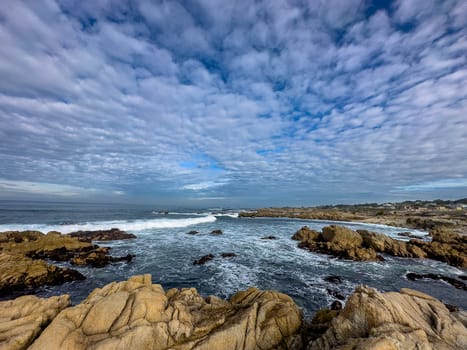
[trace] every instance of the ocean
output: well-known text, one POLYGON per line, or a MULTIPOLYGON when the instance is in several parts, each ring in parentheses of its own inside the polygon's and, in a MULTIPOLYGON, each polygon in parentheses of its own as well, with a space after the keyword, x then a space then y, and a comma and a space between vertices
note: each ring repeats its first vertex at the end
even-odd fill
MULTIPOLYGON (((38 230, 45 233, 53 230, 65 233, 80 230, 93 230, 117 228, 136 234, 137 239, 98 243, 103 246, 110 246, 112 256, 122 256, 129 253, 137 255, 131 263, 117 263, 101 268, 74 267, 86 276, 86 280, 39 288, 35 294, 39 296, 48 296, 69 293, 74 303, 79 303, 94 289, 111 282, 125 280, 132 275, 150 273, 154 283, 160 283, 165 289, 194 287, 203 295, 215 295, 226 299, 236 292, 254 286, 259 288, 276 290, 290 295, 303 310, 305 315, 309 316, 319 309, 328 306, 335 300, 327 290, 337 291, 347 296, 360 284, 365 284, 383 291, 396 291, 403 287, 416 289, 434 296, 447 303, 467 309, 466 292, 441 281, 424 280, 410 281, 405 278, 406 272, 427 273, 440 273, 454 278, 466 272, 441 262, 385 256, 385 262, 356 262, 336 259, 326 255, 313 253, 297 248, 297 241, 291 240, 291 236, 300 228, 305 225, 318 230, 325 226, 336 223, 354 229, 365 229, 386 234, 394 238, 402 239, 396 233, 407 231, 425 237, 425 232, 381 225, 281 218, 239 218, 236 210, 223 210, 210 208, 169 210, 139 205, 0 201, 0 231, 15 230, 38 230), (193 261, 207 254, 214 254, 215 258, 203 266, 193 265, 193 261), (326 281, 325 276, 338 275, 344 280, 339 286, 326 281), (221 258, 220 253, 236 253, 236 258, 221 258), (223 235, 210 235, 211 230, 222 229, 223 235), (260 238, 273 235, 279 239, 265 240, 260 238), (197 235, 187 235, 190 230, 199 231, 197 235)), ((55 263, 55 265, 73 267, 66 263, 55 263)))

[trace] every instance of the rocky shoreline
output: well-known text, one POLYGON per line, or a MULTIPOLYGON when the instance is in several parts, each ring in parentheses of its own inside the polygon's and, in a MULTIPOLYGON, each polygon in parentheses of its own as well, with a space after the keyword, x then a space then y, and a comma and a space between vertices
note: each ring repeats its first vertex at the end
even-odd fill
MULTIPOLYGON (((78 305, 72 306, 68 295, 44 298, 28 295, 0 302, 0 349, 173 349, 183 350, 252 349, 302 350, 347 349, 373 350, 380 349, 467 349, 467 312, 453 305, 448 305, 426 294, 410 289, 383 293, 366 286, 358 286, 347 299, 339 290, 342 278, 331 274, 325 278, 337 288, 327 288, 327 293, 335 299, 329 307, 319 310, 312 319, 304 319, 303 313, 290 296, 274 291, 264 291, 254 288, 238 292, 227 300, 213 296, 203 297, 193 288, 163 290, 162 285, 152 284, 151 275, 139 275, 122 282, 114 282, 93 291, 78 305)), ((110 248, 96 245, 94 241, 133 239, 134 235, 115 229, 101 231, 76 232, 71 234, 47 233, 32 231, 0 233, 0 292, 4 295, 17 291, 32 291, 39 286, 59 284, 86 278, 76 270, 53 265, 54 261, 67 262, 72 266, 86 265, 95 268, 119 261, 132 261, 133 255, 114 257, 110 255, 110 248)), ((360 261, 383 260, 385 255, 409 258, 432 258, 465 269, 467 265, 467 238, 447 230, 435 229, 430 232, 431 242, 412 238, 407 242, 365 230, 354 231, 344 227, 331 225, 319 232, 303 227, 292 236, 301 248, 345 259, 360 261)), ((423 279, 441 280, 459 289, 467 290, 464 280, 436 274, 412 274, 405 277, 412 280, 423 279)), ((200 265, 217 258, 235 258, 235 253, 209 254, 193 261, 193 265, 200 265)), ((261 239, 277 239, 273 235, 261 239)))
POLYGON ((382 293, 365 286, 358 287, 341 310, 321 309, 311 321, 304 320, 301 311, 289 296, 275 291, 263 291, 253 288, 236 293, 228 301, 212 296, 202 298, 194 288, 164 290, 161 285, 151 283, 151 275, 139 275, 122 282, 114 282, 95 290, 80 304, 71 307, 68 295, 43 298, 24 296, 13 300, 0 302, 0 348, 7 350, 74 349, 149 349, 160 350, 171 349, 186 350, 267 349, 288 350, 355 349, 464 349, 467 345, 467 313, 463 311, 450 312, 439 300, 414 290, 404 289, 399 292, 382 293))
POLYGON ((384 260, 382 253, 398 257, 413 258, 429 258, 434 260, 438 260, 463 269, 467 269, 467 236, 462 236, 448 231, 434 230, 430 232, 432 240, 429 242, 418 239, 412 239, 408 242, 393 239, 385 235, 365 230, 360 230, 354 231, 346 227, 335 225, 331 225, 323 228, 321 233, 304 226, 293 235, 292 239, 300 241, 299 247, 315 252, 329 254, 339 258, 360 261, 379 261, 384 260))
POLYGON ((387 225, 397 227, 408 228, 431 231, 435 229, 448 230, 460 235, 467 235, 467 210, 460 208, 451 209, 444 207, 437 206, 431 202, 421 204, 417 202, 410 202, 406 203, 398 203, 387 205, 368 204, 366 205, 347 205, 303 208, 260 208, 255 210, 240 212, 239 217, 251 218, 260 217, 277 217, 352 222, 358 222, 387 225))
POLYGON ((56 285, 86 279, 81 273, 74 269, 55 266, 50 262, 68 262, 73 266, 89 266, 97 268, 105 266, 111 263, 122 261, 130 262, 135 257, 131 254, 119 257, 110 256, 110 247, 101 247, 91 242, 97 238, 98 240, 131 239, 136 236, 116 229, 112 229, 107 231, 79 232, 68 234, 63 234, 53 231, 46 234, 38 231, 9 231, 0 233, 0 297, 15 291, 25 291, 44 285, 56 285))

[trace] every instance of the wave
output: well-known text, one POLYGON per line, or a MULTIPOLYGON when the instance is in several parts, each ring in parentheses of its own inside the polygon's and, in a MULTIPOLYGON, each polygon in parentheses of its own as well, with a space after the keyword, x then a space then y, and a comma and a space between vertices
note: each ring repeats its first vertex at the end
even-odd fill
POLYGON ((239 213, 222 213, 218 214, 214 214, 214 216, 218 217, 223 216, 231 217, 232 218, 237 218, 239 217, 239 213))
POLYGON ((183 216, 206 216, 213 215, 216 217, 224 216, 234 218, 238 218, 239 214, 238 212, 225 212, 227 213, 221 212, 167 212, 167 214, 164 213, 166 212, 153 211, 152 214, 162 215, 183 216))
POLYGON ((44 232, 57 231, 64 233, 68 233, 76 231, 83 231, 102 230, 114 228, 118 228, 125 231, 142 231, 150 229, 173 228, 180 228, 198 224, 214 222, 218 219, 213 215, 208 215, 203 217, 178 219, 159 219, 141 220, 127 221, 123 220, 90 222, 85 223, 57 225, 35 224, 6 224, 0 225, 0 231, 13 231, 36 230, 44 232))

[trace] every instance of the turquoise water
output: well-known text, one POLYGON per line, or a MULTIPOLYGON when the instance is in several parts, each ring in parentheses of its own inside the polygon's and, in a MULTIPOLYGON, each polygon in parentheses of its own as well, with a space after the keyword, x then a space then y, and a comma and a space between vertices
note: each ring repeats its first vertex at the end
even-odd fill
MULTIPOLYGON (((301 306, 306 314, 310 314, 320 308, 329 305, 334 300, 325 289, 336 290, 348 296, 357 285, 366 284, 384 291, 393 291, 405 287, 412 288, 428 293, 446 302, 467 309, 466 292, 439 281, 409 281, 404 277, 407 272, 428 273, 440 273, 453 277, 466 272, 443 263, 429 260, 403 259, 386 256, 385 262, 355 262, 335 259, 326 255, 313 253, 297 248, 297 242, 290 239, 294 232, 305 225, 318 230, 335 222, 274 218, 237 218, 233 209, 224 214, 205 208, 196 211, 180 209, 169 211, 169 214, 159 213, 160 209, 145 206, 86 204, 0 202, 0 231, 34 229, 44 231, 57 230, 65 233, 81 229, 106 229, 117 227, 137 235, 136 239, 125 241, 105 242, 101 244, 112 247, 112 255, 136 254, 136 258, 130 263, 119 263, 99 269, 83 267, 77 269, 88 278, 84 281, 68 283, 60 286, 46 287, 37 290, 38 295, 45 296, 69 293, 75 303, 80 302, 95 288, 116 280, 124 280, 133 274, 152 273, 154 283, 159 283, 165 288, 195 287, 204 295, 213 294, 222 297, 228 297, 237 291, 253 286, 263 289, 273 289, 289 294, 301 306), (194 266, 192 261, 210 253, 216 255, 215 259, 202 266, 194 266), (334 285, 325 281, 325 277, 332 274, 341 276, 344 282, 340 285, 334 285), (220 258, 219 253, 234 252, 238 257, 226 259, 220 258), (223 235, 215 236, 209 233, 215 229, 222 229, 223 235), (276 235, 277 240, 261 240, 262 236, 276 235), (186 235, 191 230, 199 231, 198 235, 186 235)), ((366 229, 397 237, 397 232, 408 231, 421 235, 426 233, 417 231, 378 225, 351 223, 339 223, 354 229, 366 229)))

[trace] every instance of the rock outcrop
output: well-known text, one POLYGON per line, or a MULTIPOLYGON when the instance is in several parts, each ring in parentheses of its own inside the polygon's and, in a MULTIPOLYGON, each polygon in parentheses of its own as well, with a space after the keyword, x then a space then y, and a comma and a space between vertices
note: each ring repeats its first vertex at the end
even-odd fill
POLYGON ((343 310, 339 311, 326 310, 320 316, 323 320, 316 320, 314 324, 325 326, 329 324, 328 328, 322 336, 308 343, 307 350, 338 349, 381 350, 385 349, 392 350, 421 349, 454 350, 467 349, 467 328, 438 300, 423 293, 408 289, 402 289, 400 293, 395 292, 381 293, 369 287, 363 286, 358 288, 349 298, 343 310))
POLYGON ((17 350, 26 349, 59 312, 70 305, 69 295, 63 295, 61 296, 56 296, 45 299, 34 296, 25 296, 19 297, 14 300, 0 302, 0 349, 5 350, 17 350))
POLYGON ((462 236, 445 229, 436 229, 429 232, 432 238, 432 242, 427 242, 416 239, 411 239, 410 244, 418 247, 424 251, 429 258, 445 262, 451 265, 467 269, 467 236, 462 236))
POLYGON ((467 237, 461 236, 451 232, 439 231, 432 232, 433 241, 429 242, 423 241, 419 239, 412 239, 408 242, 397 240, 389 237, 383 234, 362 230, 355 231, 341 226, 333 225, 322 228, 321 234, 305 226, 296 232, 291 239, 300 240, 299 247, 312 251, 322 253, 329 254, 339 258, 349 259, 359 261, 384 260, 380 254, 382 253, 398 257, 419 258, 429 258, 445 262, 458 267, 467 268, 467 237))
POLYGON ((117 228, 113 228, 109 230, 82 231, 78 231, 74 232, 68 234, 69 236, 77 238, 81 241, 87 242, 98 241, 103 241, 124 240, 138 238, 134 234, 128 233, 117 228))
POLYGON ((131 261, 133 257, 131 254, 123 257, 113 257, 109 255, 110 248, 102 247, 69 235, 63 235, 58 232, 50 232, 45 235, 37 231, 25 231, 23 232, 12 231, 0 233, 0 250, 14 254, 18 254, 35 259, 49 259, 55 261, 69 261, 73 264, 78 265, 89 265, 95 267, 102 267, 112 262, 121 261, 131 261))
POLYGON ((335 225, 331 225, 323 228, 322 232, 318 233, 305 227, 300 230, 291 238, 301 240, 299 247, 316 252, 328 254, 335 256, 339 258, 348 259, 359 261, 383 260, 381 256, 377 254, 373 248, 363 246, 363 238, 359 233, 344 227, 335 225))
POLYGON ((169 349, 180 350, 279 349, 300 349, 302 345, 298 332, 301 326, 301 313, 291 298, 283 294, 269 291, 264 292, 254 288, 236 294, 228 301, 215 297, 201 298, 195 289, 172 289, 165 292, 160 285, 152 284, 150 275, 132 277, 126 282, 112 283, 101 289, 96 289, 79 305, 63 310, 52 322, 32 345, 30 350, 81 349, 152 349, 156 350, 169 349))
MULTIPOLYGON (((19 291, 38 287, 42 285, 56 285, 77 280, 84 280, 85 278, 82 274, 75 270, 67 268, 62 268, 49 264, 42 260, 36 260, 17 254, 13 254, 4 252, 0 252, 0 295, 13 291, 19 291)), ((0 318, 2 317, 0 313, 0 318)))

